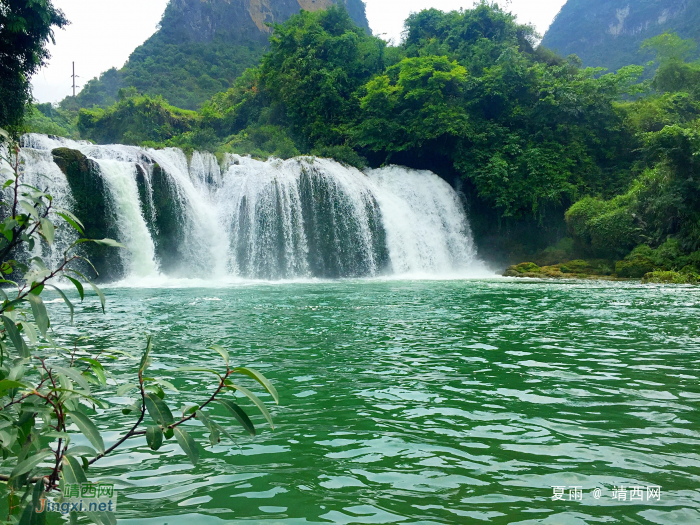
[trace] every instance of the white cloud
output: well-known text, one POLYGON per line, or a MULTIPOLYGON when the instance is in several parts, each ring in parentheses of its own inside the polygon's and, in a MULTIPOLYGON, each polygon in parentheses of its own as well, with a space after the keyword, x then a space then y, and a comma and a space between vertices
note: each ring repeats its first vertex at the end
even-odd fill
MULTIPOLYGON (((33 78, 34 96, 41 102, 58 101, 71 94, 71 67, 74 60, 81 85, 111 67, 121 67, 133 50, 154 33, 168 0, 54 0, 54 5, 63 10, 72 25, 56 32, 56 46, 50 45, 52 57, 48 66, 44 68, 33 78)), ((404 21, 410 13, 432 7, 442 10, 450 10, 472 7, 472 1, 448 0, 366 0, 368 19, 373 32, 387 39, 399 41, 404 21)), ((521 22, 534 24, 540 33, 544 33, 565 0, 511 0, 502 4, 516 14, 521 22)))

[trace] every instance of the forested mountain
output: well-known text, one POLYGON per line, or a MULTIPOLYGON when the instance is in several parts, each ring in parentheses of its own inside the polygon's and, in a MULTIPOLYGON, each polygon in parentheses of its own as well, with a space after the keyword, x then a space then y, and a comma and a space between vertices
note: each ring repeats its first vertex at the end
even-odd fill
POLYGON ((645 40, 667 31, 675 33, 684 38, 692 38, 700 42, 700 0, 569 0, 563 7, 544 37, 542 44, 563 56, 575 54, 582 59, 584 66, 605 67, 613 71, 630 64, 643 65, 654 58, 654 53, 649 50, 639 49, 645 40))
POLYGON ((134 87, 137 92, 154 96, 159 95, 178 107, 195 109, 214 94, 228 89, 244 70, 257 64, 265 51, 273 24, 282 23, 301 10, 316 11, 337 4, 344 5, 355 23, 370 33, 363 0, 171 0, 165 11, 157 32, 133 52, 125 66, 120 70, 112 69, 102 74, 100 78, 89 81, 76 99, 66 99, 63 105, 84 107, 107 106, 115 102, 120 88, 134 87))

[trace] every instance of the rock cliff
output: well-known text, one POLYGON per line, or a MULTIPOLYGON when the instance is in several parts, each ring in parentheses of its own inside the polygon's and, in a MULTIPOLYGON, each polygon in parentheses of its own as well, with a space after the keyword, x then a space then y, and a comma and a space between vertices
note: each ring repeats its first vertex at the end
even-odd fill
POLYGON ((647 39, 667 31, 678 33, 682 37, 700 40, 700 0, 568 0, 545 35, 542 44, 562 55, 577 54, 586 66, 604 67, 614 71, 628 64, 644 64, 655 57, 652 53, 639 51, 641 44, 647 39))

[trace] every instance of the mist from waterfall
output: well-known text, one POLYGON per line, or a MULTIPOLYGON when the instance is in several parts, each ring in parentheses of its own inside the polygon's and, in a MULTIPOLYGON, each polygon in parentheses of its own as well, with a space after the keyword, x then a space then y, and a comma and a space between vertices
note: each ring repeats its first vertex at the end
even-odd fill
POLYGON ((205 279, 237 278, 263 280, 392 276, 396 275, 443 276, 468 276, 483 269, 477 258, 463 202, 450 185, 433 173, 394 166, 363 172, 331 160, 308 157, 263 162, 235 155, 227 155, 221 164, 209 153, 194 152, 189 160, 179 149, 154 150, 122 145, 103 146, 32 134, 23 137, 24 173, 31 180, 42 178, 59 206, 72 210, 73 200, 66 177, 53 161, 51 152, 55 147, 78 150, 97 165, 116 238, 129 249, 114 257, 121 257, 124 278, 135 280, 162 276, 205 279))

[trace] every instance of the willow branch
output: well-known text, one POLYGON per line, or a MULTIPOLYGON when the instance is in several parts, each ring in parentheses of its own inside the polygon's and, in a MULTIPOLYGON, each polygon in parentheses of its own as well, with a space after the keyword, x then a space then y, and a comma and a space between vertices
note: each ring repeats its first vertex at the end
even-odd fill
POLYGON ((142 402, 141 411, 139 418, 129 432, 128 432, 119 440, 113 445, 88 462, 89 466, 112 452, 117 448, 122 445, 125 441, 138 434, 136 430, 141 424, 145 416, 146 407, 145 406, 145 395, 143 375, 143 370, 140 369, 138 374, 139 380, 139 384, 142 402))

